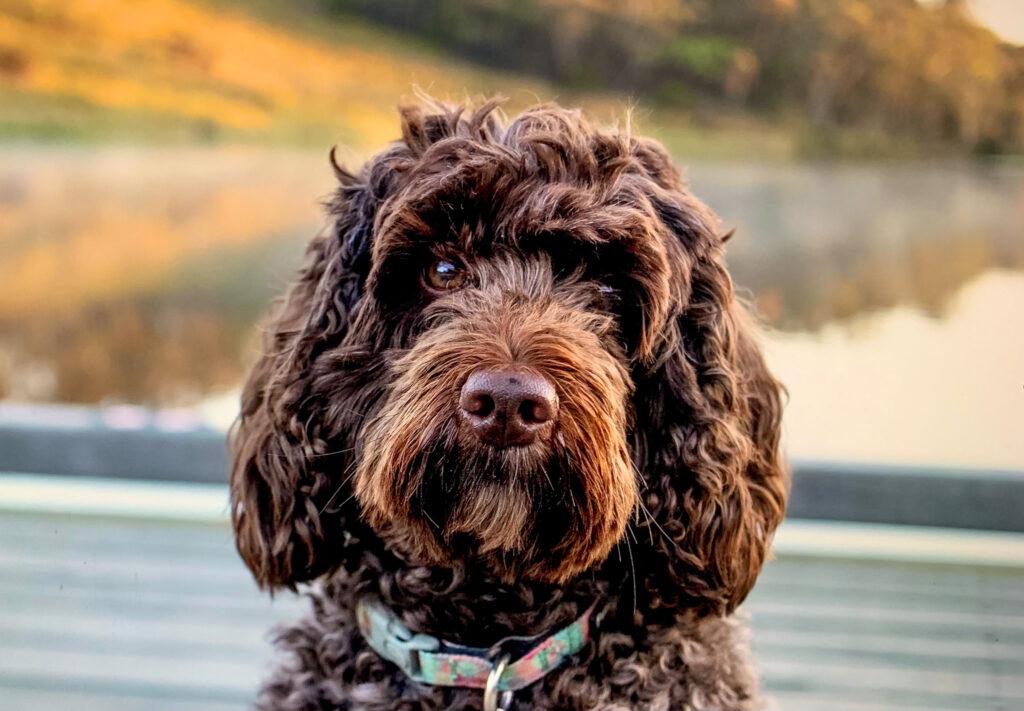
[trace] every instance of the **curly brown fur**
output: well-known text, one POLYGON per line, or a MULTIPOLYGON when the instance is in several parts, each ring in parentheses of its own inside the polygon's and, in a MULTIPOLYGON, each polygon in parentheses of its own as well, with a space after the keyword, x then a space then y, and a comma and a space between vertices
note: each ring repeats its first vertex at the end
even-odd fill
POLYGON ((244 389, 241 415, 233 433, 232 512, 239 551, 260 584, 273 589, 319 578, 311 617, 279 634, 288 658, 264 688, 260 704, 265 709, 478 709, 481 692, 419 685, 367 648, 352 620, 360 597, 378 598, 412 630, 482 647, 506 636, 546 634, 574 619, 598 598, 600 623, 590 646, 573 661, 516 695, 515 709, 749 709, 762 704, 743 626, 732 613, 753 586, 785 508, 788 480, 779 459, 780 387, 767 370, 745 311, 734 297, 715 216, 689 192, 665 151, 655 141, 596 129, 574 112, 548 105, 532 109, 505 125, 492 101, 471 114, 445 107, 402 111, 402 138, 354 175, 337 168, 340 186, 329 207, 334 229, 311 243, 305 267, 268 324, 263 353, 244 389), (560 410, 554 424, 530 444, 503 448, 482 444, 456 415, 462 383, 478 369, 513 365, 553 382, 560 410), (462 267, 461 288, 438 291, 422 275, 440 258, 462 267))

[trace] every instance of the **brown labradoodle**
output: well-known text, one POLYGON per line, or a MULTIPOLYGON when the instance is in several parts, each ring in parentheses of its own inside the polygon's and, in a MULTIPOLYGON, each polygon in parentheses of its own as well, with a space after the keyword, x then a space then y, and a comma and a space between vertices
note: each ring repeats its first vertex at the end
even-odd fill
POLYGON ((260 692, 262 709, 537 709, 756 709, 764 705, 745 627, 732 613, 752 588, 786 506, 788 479, 779 457, 780 386, 766 368, 754 331, 726 270, 717 218, 687 188, 663 147, 650 139, 595 128, 576 112, 545 104, 505 123, 492 101, 471 113, 444 107, 402 110, 402 137, 354 174, 335 168, 340 185, 329 205, 333 228, 310 243, 305 266, 267 325, 262 355, 247 381, 233 438, 232 513, 239 551, 260 585, 273 589, 315 579, 310 616, 278 633, 282 662, 260 692))

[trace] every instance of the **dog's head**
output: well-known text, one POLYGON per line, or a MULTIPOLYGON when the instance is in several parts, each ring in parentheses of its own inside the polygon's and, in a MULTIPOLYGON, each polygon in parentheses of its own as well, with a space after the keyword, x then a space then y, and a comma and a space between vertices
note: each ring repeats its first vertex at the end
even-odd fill
POLYGON ((652 527, 647 551, 684 595, 729 609, 749 591, 783 511, 786 481, 778 461, 779 387, 766 370, 724 267, 716 219, 685 187, 663 149, 652 141, 593 129, 577 113, 550 106, 534 108, 504 127, 490 103, 467 117, 460 110, 403 111, 403 138, 353 176, 338 169, 341 186, 331 206, 335 229, 312 243, 306 266, 268 326, 263 354, 247 384, 233 442, 232 509, 240 552, 261 583, 276 586, 314 577, 338 564, 368 530, 413 564, 485 567, 501 578, 562 582, 604 562, 639 511, 636 526, 652 527))

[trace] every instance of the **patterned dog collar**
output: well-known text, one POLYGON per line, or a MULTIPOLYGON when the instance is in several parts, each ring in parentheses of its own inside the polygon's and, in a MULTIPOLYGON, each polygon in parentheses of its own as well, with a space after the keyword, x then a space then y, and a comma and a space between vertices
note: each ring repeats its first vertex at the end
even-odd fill
POLYGON ((382 657, 396 664, 407 676, 416 681, 432 685, 484 689, 486 709, 506 708, 512 692, 526 687, 539 680, 585 646, 590 638, 590 621, 596 602, 587 609, 580 618, 549 636, 540 638, 506 638, 490 648, 476 648, 450 643, 430 635, 414 634, 403 625, 396 616, 378 602, 363 599, 357 606, 356 615, 360 630, 370 647, 382 657), (499 707, 494 697, 502 691, 503 702, 499 707))

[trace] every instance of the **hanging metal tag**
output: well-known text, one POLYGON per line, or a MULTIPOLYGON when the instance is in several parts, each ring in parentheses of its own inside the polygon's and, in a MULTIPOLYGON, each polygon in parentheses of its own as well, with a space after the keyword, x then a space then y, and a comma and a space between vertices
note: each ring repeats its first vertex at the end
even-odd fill
POLYGON ((483 711, 509 711, 514 693, 510 690, 499 691, 499 682, 510 660, 510 655, 504 655, 493 666, 486 680, 483 697, 483 711))

